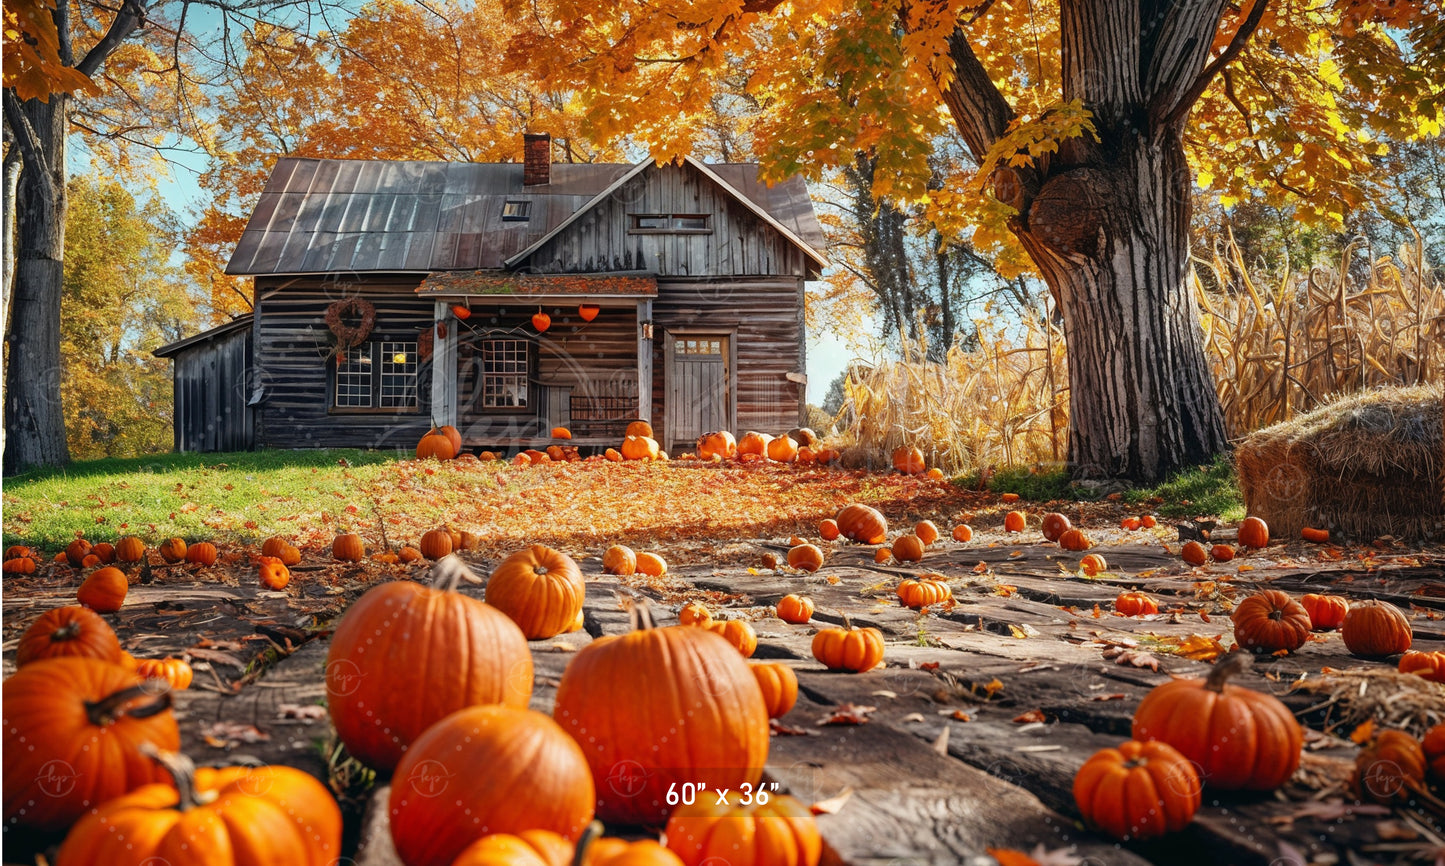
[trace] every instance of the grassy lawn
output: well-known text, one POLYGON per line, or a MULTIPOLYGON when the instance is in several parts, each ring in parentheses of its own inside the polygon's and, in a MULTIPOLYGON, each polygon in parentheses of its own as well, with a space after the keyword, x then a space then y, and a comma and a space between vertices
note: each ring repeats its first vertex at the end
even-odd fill
MULTIPOLYGON (((1154 506, 1160 515, 1172 517, 1192 517, 1198 515, 1215 515, 1228 523, 1243 519, 1245 511, 1232 458, 1225 454, 1209 465, 1182 471, 1158 485, 1131 488, 1122 494, 1125 502, 1154 506)), ((987 488, 994 493, 1016 493, 1024 500, 1033 502, 1066 501, 1090 501, 1098 498, 1097 494, 1087 490, 1071 487, 1067 469, 1034 471, 1026 467, 1008 467, 999 470, 989 478, 987 488)), ((964 487, 976 488, 980 485, 977 474, 956 480, 964 487)))

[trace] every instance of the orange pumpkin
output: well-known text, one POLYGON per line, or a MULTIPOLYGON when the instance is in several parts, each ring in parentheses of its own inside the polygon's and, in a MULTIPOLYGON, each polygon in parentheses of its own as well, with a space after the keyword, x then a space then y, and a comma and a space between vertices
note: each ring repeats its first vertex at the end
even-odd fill
POLYGON ((3 559, 26 558, 34 559, 38 557, 37 551, 27 546, 21 545, 13 545, 5 549, 3 559))
POLYGON ((1023 512, 1014 510, 1009 512, 1005 515, 1004 526, 1005 532, 1014 533, 1022 532, 1026 526, 1026 517, 1023 512))
POLYGON ((1140 517, 1141 526, 1146 529, 1153 528, 1157 525, 1157 520, 1155 516, 1146 514, 1140 517))
POLYGON ((169 693, 156 694, 157 689, 120 665, 89 658, 69 657, 39 660, 20 669, 3 683, 3 819, 7 826, 19 825, 45 832, 63 830, 92 809, 142 785, 164 780, 164 772, 139 751, 146 741, 170 751, 179 748, 179 728, 169 708, 169 693))
POLYGON ((84 559, 90 552, 92 546, 85 538, 77 538, 68 544, 64 551, 66 559, 72 567, 81 567, 84 559))
POLYGON ((183 538, 173 537, 164 542, 159 546, 158 551, 164 560, 168 563, 177 563, 184 560, 187 552, 187 545, 183 538))
POLYGON ((1093 577, 1107 570, 1108 566, 1104 557, 1099 554, 1087 554, 1080 560, 1080 569, 1085 576, 1093 577))
POLYGON ((287 567, 299 564, 301 560, 301 554, 298 548, 285 539, 278 536, 267 539, 264 543, 262 549, 262 555, 278 558, 287 567))
POLYGON ((1135 840, 1159 837, 1181 830, 1191 822, 1201 803, 1200 779, 1189 759, 1167 744, 1159 741, 1143 742, 1130 739, 1116 748, 1101 750, 1089 758, 1076 774, 1073 785, 1075 800, 1086 822, 1121 840, 1135 840))
POLYGON ((333 724, 349 752, 362 763, 382 771, 392 770, 410 744, 435 722, 462 708, 483 704, 527 707, 533 687, 531 654, 520 628, 503 613, 480 601, 453 591, 462 571, 441 567, 432 587, 410 581, 387 582, 370 590, 349 607, 333 635, 326 665, 328 706, 333 724), (424 676, 395 676, 396 671, 424 672, 424 676))
POLYGON ((282 590, 289 584, 290 576, 289 568, 278 557, 261 556, 257 558, 258 576, 261 584, 272 590, 282 590))
POLYGON ((932 521, 924 520, 916 524, 914 528, 914 533, 926 547, 931 545, 937 541, 940 536, 938 528, 932 521))
POLYGON ((646 437, 650 438, 655 436, 655 432, 649 422, 642 420, 636 420, 629 423, 625 430, 625 436, 646 437))
POLYGON ((1338 628, 1343 622, 1349 606, 1347 599, 1340 596, 1313 594, 1305 594, 1300 601, 1309 616, 1313 629, 1325 630, 1338 628))
POLYGON ((713 616, 707 607, 699 602, 689 602, 682 607, 679 612, 679 623, 683 625, 700 625, 705 626, 713 622, 713 616))
POLYGON ((696 448, 698 456, 705 460, 711 460, 715 458, 720 460, 731 459, 737 456, 738 450, 738 444, 732 433, 725 431, 718 431, 702 435, 697 441, 696 448))
POLYGON ((944 473, 939 467, 932 467, 927 470, 926 476, 931 480, 940 481, 944 480, 944 473))
POLYGON ((623 458, 627 460, 653 460, 658 459, 660 451, 659 443, 650 437, 628 436, 621 445, 621 453, 623 458))
POLYGON ((573 437, 571 432, 566 426, 559 426, 551 428, 551 437, 555 439, 564 440, 571 440, 573 437))
POLYGON ((787 556, 788 565, 793 568, 815 573, 823 565, 824 555, 821 549, 811 544, 801 544, 790 549, 787 556))
POLYGON ((836 540, 840 535, 840 531, 836 520, 831 518, 826 518, 820 523, 819 532, 821 538, 829 541, 836 540))
POLYGON ((457 447, 450 438, 438 431, 434 430, 423 435, 418 442, 415 453, 416 459, 425 459, 434 458, 441 461, 446 461, 455 458, 457 453, 457 447))
POLYGON ((605 459, 612 462, 622 462, 624 458, 622 456, 615 448, 607 448, 604 453, 605 459))
POLYGON ((135 659, 133 670, 143 679, 160 679, 165 681, 172 690, 186 690, 193 680, 193 671, 190 665, 183 659, 168 657, 163 659, 135 659))
POLYGON ((879 511, 868 506, 854 503, 845 507, 834 517, 840 533, 846 539, 865 544, 882 544, 886 539, 888 527, 886 519, 879 511))
POLYGON ((1220 789, 1273 790, 1288 780, 1299 766, 1304 733, 1290 710, 1273 696, 1231 684, 1227 680, 1248 666, 1252 657, 1241 650, 1218 660, 1206 679, 1179 678, 1155 687, 1142 699, 1133 716, 1132 738, 1142 741, 1154 739, 1168 743, 1198 766, 1205 782, 1220 789))
POLYGON ((894 542, 891 549, 893 557, 900 562, 916 562, 921 561, 924 555, 924 544, 918 536, 910 533, 899 537, 894 542))
POLYGON ((675 853, 661 845, 659 841, 650 838, 633 841, 629 841, 618 838, 601 838, 587 850, 582 866, 683 866, 682 862, 675 853))
POLYGON ((1341 636, 1347 649, 1354 655, 1366 658, 1380 658, 1404 652, 1411 647, 1413 636, 1411 626, 1402 612, 1390 603, 1371 599, 1357 602, 1348 609, 1340 628, 1341 636))
POLYGON ((403 563, 424 562, 426 558, 423 555, 418 549, 408 546, 403 546, 396 555, 398 560, 403 563))
POLYGON ((666 561, 661 555, 651 552, 643 552, 636 555, 636 572, 653 577, 660 577, 666 574, 668 567, 666 561))
POLYGON ((1211 547, 1209 551, 1209 556, 1217 562, 1224 562, 1231 561, 1235 556, 1235 549, 1225 544, 1216 544, 1211 547))
POLYGON ((892 464, 895 470, 905 474, 916 475, 924 473, 927 467, 923 453, 920 449, 907 446, 900 446, 892 452, 892 464))
POLYGON ((463 440, 459 430, 454 426, 448 425, 435 428, 435 432, 445 437, 451 443, 454 456, 460 454, 462 448, 463 440))
POLYGON ((85 568, 90 568, 101 565, 101 561, 99 557, 93 553, 91 554, 87 554, 82 561, 81 566, 85 568))
POLYGON ((1158 613, 1157 603, 1151 598, 1140 592, 1121 592, 1116 598, 1114 605, 1116 611, 1126 616, 1138 616, 1158 613))
POLYGON ((1184 544, 1181 550, 1181 556, 1185 562, 1192 566, 1203 566, 1208 560, 1208 553, 1202 544, 1197 541, 1189 541, 1184 544))
POLYGON ((892 559, 892 552, 890 548, 885 546, 875 550, 874 561, 878 563, 886 563, 892 559))
POLYGON ((365 557, 365 545, 360 536, 354 533, 343 533, 335 536, 332 546, 332 552, 333 558, 339 561, 359 561, 365 557))
POLYGON ((1328 543, 1330 536, 1329 529, 1321 529, 1305 527, 1301 529, 1301 536, 1303 540, 1315 543, 1328 543))
POLYGON ((815 658, 830 670, 842 670, 852 672, 862 672, 873 669, 883 662, 884 646, 882 632, 875 628, 824 628, 816 634, 812 643, 812 651, 815 658))
POLYGON ((218 556, 218 552, 214 544, 207 542, 200 542, 188 546, 186 552, 186 561, 208 567, 214 565, 218 556))
POLYGON ((952 600, 951 588, 936 575, 919 579, 910 579, 902 581, 896 591, 901 603, 912 609, 919 609, 930 605, 943 603, 952 600))
MULTIPOLYGON (((571 841, 554 832, 534 829, 522 831, 516 834, 500 833, 485 836, 470 845, 462 851, 449 866, 570 866, 574 855, 574 847, 571 841)), ((590 859, 583 862, 591 864, 590 859)))
POLYGON ((1238 541, 1241 546, 1258 549, 1266 547, 1269 542, 1269 530, 1265 521, 1257 517, 1247 517, 1241 524, 1238 530, 1238 541))
POLYGON ((748 622, 741 620, 729 620, 725 621, 715 620, 703 626, 708 630, 723 637, 745 658, 750 658, 756 650, 758 642, 756 632, 748 622))
POLYGON ((599 795, 598 818, 609 823, 660 824, 672 810, 665 798, 670 786, 687 782, 736 790, 744 783, 757 787, 770 748, 767 709, 753 673, 729 642, 703 628, 681 626, 654 629, 648 609, 640 605, 631 609, 634 629, 625 635, 600 637, 582 648, 565 668, 555 699, 554 717, 577 742, 589 744, 585 753, 599 795), (639 707, 619 713, 619 695, 632 695, 639 707), (678 707, 688 707, 688 723, 680 726, 676 715, 678 707), (619 769, 626 769, 625 779, 619 779, 619 769))
POLYGON ((554 721, 535 711, 503 706, 470 706, 439 720, 416 739, 396 767, 388 801, 392 840, 402 861, 409 866, 453 863, 469 845, 490 834, 547 830, 576 841, 592 819, 597 796, 583 749, 554 721))
POLYGON ((953 529, 951 534, 955 541, 967 543, 972 540, 973 532, 971 526, 964 524, 957 524, 953 529))
POLYGON ((798 452, 798 444, 789 436, 783 435, 769 441, 767 445, 767 456, 773 461, 785 463, 790 463, 796 460, 798 452))
POLYGON ((124 655, 117 637, 109 625, 95 612, 83 606, 73 605, 49 610, 38 617, 21 636, 17 646, 15 659, 17 667, 22 667, 32 662, 55 657, 77 656, 120 664, 124 655))
POLYGON ((1243 649, 1273 653, 1283 650, 1293 652, 1305 644, 1311 630, 1311 621, 1306 609, 1287 594, 1278 590, 1265 590, 1242 600, 1231 615, 1234 626, 1236 640, 1243 649))
POLYGON ((602 559, 604 573, 615 575, 631 575, 637 572, 637 557, 633 550, 623 545, 612 545, 604 553, 602 559))
POLYGON ((1062 535, 1072 527, 1071 522, 1067 516, 1056 512, 1044 514, 1041 524, 1041 533, 1047 541, 1057 542, 1062 535))
POLYGON ((581 611, 585 597, 585 583, 577 564, 566 554, 541 545, 534 545, 509 555, 492 573, 485 592, 486 602, 511 617, 529 640, 550 638, 567 630, 581 611))
POLYGON ((775 795, 762 804, 719 804, 716 797, 699 797, 695 803, 680 805, 668 821, 665 832, 668 847, 679 856, 684 866, 711 866, 724 864, 782 866, 817 866, 822 856, 822 841, 814 818, 808 807, 788 795, 775 795))
POLYGON ((798 693, 798 684, 796 676, 791 668, 781 662, 750 662, 749 666, 757 681, 763 696, 769 718, 779 718, 787 714, 795 705, 798 693))
POLYGON ((452 553, 453 547, 453 539, 451 533, 443 528, 437 528, 424 533, 420 540, 418 548, 424 557, 434 560, 439 559, 452 553))
POLYGON ((105 542, 101 542, 94 545, 91 550, 91 555, 95 555, 101 564, 109 564, 116 561, 115 550, 112 544, 105 542))
POLYGON ((1352 782, 1353 793, 1358 800, 1387 804, 1399 800, 1405 800, 1422 787, 1427 767, 1426 755, 1420 742, 1408 733, 1397 730, 1384 730, 1357 755, 1352 782))
POLYGON ((1120 524, 1121 528, 1127 531, 1136 531, 1140 529, 1142 524, 1140 518, 1131 516, 1122 519, 1120 524))
POLYGON ((4 560, 3 564, 0 568, 4 573, 11 574, 33 574, 37 567, 35 560, 29 557, 17 557, 4 560))
POLYGON ((1427 731, 1421 743, 1427 761, 1430 775, 1438 781, 1445 780, 1445 722, 1434 726, 1427 731))
POLYGON ((776 612, 779 618, 786 622, 794 624, 804 624, 811 620, 815 607, 811 599, 805 596, 791 594, 783 597, 776 605, 776 612))
POLYGON ((98 569, 86 578, 77 591, 77 600, 84 606, 101 613, 113 612, 120 609, 128 591, 128 582, 124 573, 114 566, 109 566, 98 569))
POLYGON ((813 465, 816 461, 816 454, 810 447, 804 446, 800 446, 797 452, 796 463, 800 465, 813 465))
POLYGON ((776 554, 769 552, 764 552, 759 559, 759 563, 762 568, 773 570, 778 569, 780 564, 776 554))
POLYGON ((738 442, 736 454, 740 457, 747 455, 756 455, 760 457, 766 457, 768 445, 772 438, 770 435, 748 430, 738 442))
POLYGON ((1405 651, 1398 664, 1398 670, 1402 673, 1412 673, 1432 682, 1445 683, 1445 653, 1439 652, 1405 651))
POLYGON ((1079 529, 1071 528, 1061 535, 1058 542, 1061 549, 1076 552, 1086 550, 1093 546, 1092 540, 1079 529))

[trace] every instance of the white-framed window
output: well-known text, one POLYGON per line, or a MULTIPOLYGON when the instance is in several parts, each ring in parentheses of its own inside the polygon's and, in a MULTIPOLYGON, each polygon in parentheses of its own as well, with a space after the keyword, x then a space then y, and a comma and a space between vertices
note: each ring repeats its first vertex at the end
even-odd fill
POLYGON ((416 341, 374 340, 348 350, 338 356, 335 366, 333 407, 337 409, 380 409, 405 410, 418 408, 417 374, 419 361, 416 341))
POLYGON ((525 339, 494 338, 481 341, 479 348, 481 363, 481 394, 483 407, 520 409, 528 407, 530 356, 530 341, 525 339))

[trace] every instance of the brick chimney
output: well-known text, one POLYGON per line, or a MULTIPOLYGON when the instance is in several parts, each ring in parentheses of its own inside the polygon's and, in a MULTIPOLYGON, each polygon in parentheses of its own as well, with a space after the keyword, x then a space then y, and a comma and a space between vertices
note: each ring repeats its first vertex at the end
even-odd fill
POLYGON ((550 183, 551 149, 551 136, 547 133, 524 133, 524 165, 523 180, 524 186, 550 183))

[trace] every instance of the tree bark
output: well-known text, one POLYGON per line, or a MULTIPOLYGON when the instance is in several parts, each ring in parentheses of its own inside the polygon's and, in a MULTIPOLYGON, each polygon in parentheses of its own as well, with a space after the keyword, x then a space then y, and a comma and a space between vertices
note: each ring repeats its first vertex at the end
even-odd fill
POLYGON ((1108 159, 1100 156, 1048 177, 1014 226, 1017 235, 1042 273, 1063 316, 1069 363, 1070 397, 1069 461, 1076 477, 1155 481, 1178 469, 1206 462, 1229 447, 1211 370, 1203 353, 1198 308, 1187 281, 1191 179, 1180 134, 1169 134, 1152 141, 1141 136, 1121 136, 1113 140, 1108 159))

